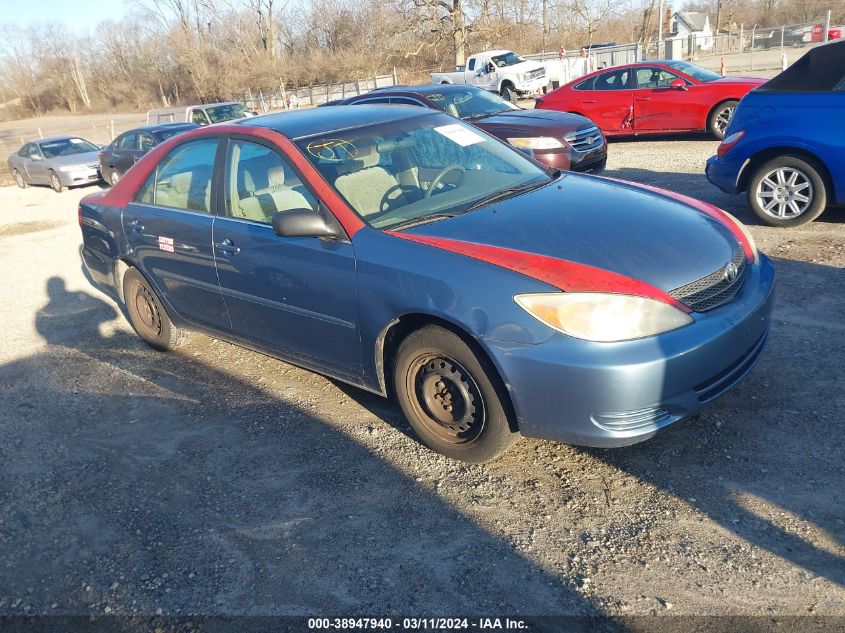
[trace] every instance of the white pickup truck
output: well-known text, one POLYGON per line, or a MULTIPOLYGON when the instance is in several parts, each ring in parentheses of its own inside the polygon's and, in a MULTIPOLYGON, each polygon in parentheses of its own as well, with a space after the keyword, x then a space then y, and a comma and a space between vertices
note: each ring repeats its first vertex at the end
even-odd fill
POLYGON ((456 68, 456 72, 440 73, 431 73, 433 84, 464 84, 476 86, 499 94, 504 98, 514 102, 518 96, 532 96, 541 94, 546 90, 548 83, 545 66, 538 62, 529 61, 511 51, 505 50, 493 50, 469 56, 466 66, 456 68))

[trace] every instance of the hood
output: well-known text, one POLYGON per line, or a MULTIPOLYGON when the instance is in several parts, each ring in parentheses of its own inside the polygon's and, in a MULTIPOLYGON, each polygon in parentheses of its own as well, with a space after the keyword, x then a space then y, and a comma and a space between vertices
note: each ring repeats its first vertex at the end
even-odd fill
POLYGON ((566 260, 611 271, 646 283, 667 292, 701 278, 725 266, 741 246, 729 228, 714 218, 679 201, 628 184, 597 177, 567 173, 544 187, 451 219, 410 229, 408 233, 465 241, 566 260))
POLYGON ((710 83, 723 85, 728 84, 750 84, 754 86, 759 86, 769 81, 769 78, 758 77, 728 76, 709 82, 710 83))
POLYGON ((525 61, 498 69, 498 72, 516 72, 521 73, 528 72, 539 69, 545 69, 545 65, 529 60, 525 61))
POLYGON ((88 152, 46 159, 44 160, 51 165, 57 166, 59 165, 63 166, 78 165, 83 166, 99 164, 99 154, 101 150, 88 152))
POLYGON ((580 115, 547 110, 511 110, 469 121, 475 125, 495 135, 506 134, 524 136, 546 136, 561 137, 576 130, 595 127, 592 121, 580 115))

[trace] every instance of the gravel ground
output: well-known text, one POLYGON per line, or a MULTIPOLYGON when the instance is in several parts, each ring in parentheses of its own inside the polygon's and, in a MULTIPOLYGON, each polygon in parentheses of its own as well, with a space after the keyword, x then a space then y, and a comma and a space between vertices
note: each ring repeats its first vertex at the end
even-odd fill
POLYGON ((845 615, 845 465, 843 461, 845 324, 845 212, 832 210, 810 226, 780 231, 755 225, 743 199, 724 196, 706 183, 701 171, 716 142, 692 138, 612 142, 607 175, 663 186, 717 203, 749 223, 760 248, 775 259, 780 281, 769 348, 751 377, 703 413, 638 446, 613 450, 585 449, 525 439, 500 460, 487 466, 466 466, 433 454, 414 441, 396 406, 381 399, 256 353, 201 336, 175 354, 158 354, 136 339, 114 302, 89 287, 79 267, 76 203, 86 190, 55 194, 46 188, 0 188, 0 277, 7 294, 0 311, 5 328, 0 364, 0 615, 37 614, 523 614, 845 615))

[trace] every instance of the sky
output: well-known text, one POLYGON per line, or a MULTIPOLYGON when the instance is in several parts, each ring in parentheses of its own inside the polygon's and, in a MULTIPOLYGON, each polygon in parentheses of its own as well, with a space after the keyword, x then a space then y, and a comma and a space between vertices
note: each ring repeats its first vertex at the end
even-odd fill
POLYGON ((81 34, 91 31, 101 21, 109 19, 118 20, 129 12, 132 7, 127 0, 0 0, 0 24, 9 25, 16 25, 24 27, 41 23, 54 22, 62 24, 68 29, 81 34))

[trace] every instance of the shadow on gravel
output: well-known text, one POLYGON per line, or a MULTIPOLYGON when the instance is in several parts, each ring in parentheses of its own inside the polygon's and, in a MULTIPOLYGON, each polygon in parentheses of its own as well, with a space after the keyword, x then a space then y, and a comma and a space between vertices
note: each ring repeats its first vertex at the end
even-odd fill
POLYGON ((158 354, 130 335, 101 336, 99 327, 117 316, 112 306, 86 293, 69 293, 60 278, 48 281, 49 302, 36 316, 37 329, 50 344, 45 352, 0 367, 0 533, 4 562, 0 570, 0 614, 129 613, 291 615, 572 614, 601 615, 601 610, 433 493, 349 437, 338 432, 305 405, 272 394, 204 362, 192 345, 181 353, 158 354))
MULTIPOLYGON (((694 173, 654 171, 640 168, 623 168, 606 170, 600 175, 658 187, 681 193, 714 204, 739 218, 744 224, 755 225, 763 225, 748 205, 745 192, 735 195, 726 194, 708 181, 702 163, 701 172, 694 173)), ((818 223, 845 223, 845 208, 838 206, 829 206, 823 214, 813 222, 818 223)))
MULTIPOLYGON (((589 454, 626 473, 673 494, 748 543, 768 551, 807 571, 810 579, 817 576, 845 586, 845 469, 845 427, 843 423, 845 380, 841 364, 845 354, 845 326, 841 317, 845 292, 843 269, 777 258, 778 292, 769 344, 760 362, 742 383, 695 418, 675 425, 645 443, 614 450, 583 449, 589 454)), ((743 568, 749 557, 725 550, 723 564, 753 577, 762 585, 767 581, 754 566, 743 568)))

